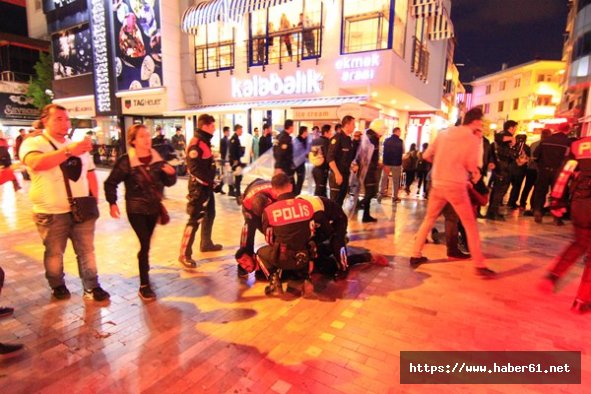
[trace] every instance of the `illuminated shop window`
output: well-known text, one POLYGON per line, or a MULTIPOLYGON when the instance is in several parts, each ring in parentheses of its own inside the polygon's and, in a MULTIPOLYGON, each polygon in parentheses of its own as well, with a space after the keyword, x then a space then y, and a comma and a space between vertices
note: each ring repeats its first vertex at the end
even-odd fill
POLYGON ((234 68, 234 53, 235 49, 234 38, 234 31, 231 25, 217 22, 199 26, 195 38, 195 61, 197 73, 212 71, 225 70, 234 68))
POLYGON ((400 57, 405 58, 405 49, 406 35, 407 25, 408 5, 408 1, 395 1, 394 20, 393 45, 394 50, 400 57))
POLYGON ((536 106, 551 106, 552 104, 552 96, 550 95, 538 95, 537 98, 536 102, 536 106))
POLYGON ((322 30, 322 18, 323 6, 321 1, 312 1, 294 0, 290 2, 254 12, 250 14, 250 39, 248 45, 248 57, 250 66, 255 66, 319 58, 321 54, 322 30))
MULTIPOLYGON (((343 34, 342 53, 352 53, 386 49, 390 48, 389 38, 391 25, 390 14, 391 0, 343 0, 343 34)), ((401 50, 400 43, 397 50, 401 50)), ((403 43, 402 44, 402 51, 404 50, 403 43)))

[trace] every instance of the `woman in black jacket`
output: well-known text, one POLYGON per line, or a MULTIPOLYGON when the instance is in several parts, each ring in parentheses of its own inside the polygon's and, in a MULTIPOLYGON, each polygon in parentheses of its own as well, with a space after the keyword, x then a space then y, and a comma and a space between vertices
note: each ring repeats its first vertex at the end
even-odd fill
POLYGON ((149 278, 149 257, 150 241, 161 211, 161 199, 164 186, 172 186, 176 181, 176 174, 175 169, 164 161, 158 153, 152 147, 150 134, 146 126, 141 124, 137 124, 130 127, 127 132, 127 142, 130 147, 128 153, 119 157, 104 185, 106 198, 110 205, 110 215, 114 218, 120 218, 120 211, 117 205, 117 188, 119 183, 124 182, 125 186, 125 192, 126 208, 128 219, 140 242, 140 250, 138 254, 140 277, 140 284, 139 295, 144 300, 153 300, 157 297, 151 288, 149 278))

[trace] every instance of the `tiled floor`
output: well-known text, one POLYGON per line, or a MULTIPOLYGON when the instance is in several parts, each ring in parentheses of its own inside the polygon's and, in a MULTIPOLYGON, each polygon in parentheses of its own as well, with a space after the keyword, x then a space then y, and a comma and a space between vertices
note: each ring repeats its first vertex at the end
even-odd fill
POLYGON ((0 342, 24 342, 28 349, 18 358, 0 362, 0 393, 65 392, 135 393, 226 392, 232 393, 507 392, 587 392, 591 386, 589 344, 591 316, 577 316, 568 311, 578 285, 580 264, 569 274, 559 293, 548 297, 537 292, 535 285, 546 266, 571 237, 571 226, 535 225, 531 219, 513 217, 504 223, 481 222, 480 229, 490 266, 500 272, 500 279, 488 282, 475 277, 470 261, 446 261, 444 246, 428 244, 424 253, 434 261, 414 271, 407 265, 413 238, 425 208, 425 200, 407 199, 394 208, 388 201, 373 207, 380 222, 366 226, 354 218, 350 223, 351 244, 383 253, 390 262, 389 267, 363 266, 354 268, 347 281, 328 283, 320 300, 283 301, 264 297, 264 283, 239 283, 233 258, 238 243, 242 219, 234 200, 218 196, 215 241, 225 244, 222 252, 203 255, 195 272, 184 271, 176 261, 180 236, 185 220, 183 197, 187 183, 182 181, 167 193, 172 223, 157 228, 153 242, 151 276, 159 301, 145 305, 138 299, 137 239, 125 219, 109 219, 106 202, 101 202, 102 217, 97 224, 96 245, 101 283, 112 295, 110 305, 102 307, 83 301, 74 255, 69 247, 66 257, 67 283, 74 296, 67 302, 52 302, 42 266, 42 247, 31 218, 27 194, 14 194, 9 184, 0 187, 0 263, 8 275, 0 303, 16 307, 15 317, 0 320, 0 342), (583 352, 583 384, 558 386, 400 385, 400 350, 575 350, 583 352))

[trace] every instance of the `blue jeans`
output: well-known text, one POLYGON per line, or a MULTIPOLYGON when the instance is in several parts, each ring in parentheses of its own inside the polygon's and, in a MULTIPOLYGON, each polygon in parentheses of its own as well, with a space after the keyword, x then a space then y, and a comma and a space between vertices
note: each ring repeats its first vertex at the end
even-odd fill
POLYGON ((94 233, 96 220, 91 220, 81 223, 74 223, 70 213, 60 214, 50 214, 34 213, 34 220, 45 247, 44 256, 44 264, 47 279, 52 289, 65 284, 63 265, 63 257, 67 244, 67 240, 71 239, 77 259, 79 273, 85 290, 91 290, 99 286, 98 281, 95 255, 94 250, 94 233))

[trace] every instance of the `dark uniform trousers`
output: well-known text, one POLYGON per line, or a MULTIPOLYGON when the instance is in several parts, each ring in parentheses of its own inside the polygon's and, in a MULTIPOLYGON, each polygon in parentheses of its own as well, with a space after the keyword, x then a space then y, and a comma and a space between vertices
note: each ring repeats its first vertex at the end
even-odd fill
POLYGON ((526 165, 520 166, 514 163, 510 169, 510 180, 511 188, 510 197, 508 203, 509 206, 512 207, 516 206, 526 174, 527 169, 526 165))
POLYGON ((493 173, 492 179, 492 183, 493 183, 487 215, 491 216, 499 214, 499 208, 502 204, 503 199, 507 192, 510 185, 510 180, 508 171, 499 171, 493 173))
POLYGON ((330 170, 329 177, 330 195, 330 199, 335 202, 340 206, 342 206, 347 195, 349 187, 349 183, 350 173, 342 173, 343 181, 339 186, 335 179, 334 173, 330 170))
POLYGON ((362 206, 364 209, 364 214, 369 216, 369 208, 371 203, 371 199, 377 195, 378 189, 378 185, 379 173, 377 167, 370 167, 366 175, 364 182, 365 193, 362 202, 362 206))
POLYGON ((546 201, 546 197, 559 172, 559 169, 552 168, 548 167, 539 168, 533 194, 532 203, 532 210, 535 212, 541 213, 544 207, 546 201))
MULTIPOLYGON (((528 200, 530 193, 536 182, 538 173, 537 169, 533 168, 527 168, 525 178, 525 184, 521 193, 519 204, 522 208, 526 208, 528 200)), ((530 201, 530 203, 532 202, 534 201, 530 201)))
POLYGON ((295 174, 296 176, 295 181, 294 194, 298 195, 301 194, 305 178, 306 172, 305 162, 303 164, 296 168, 295 170, 295 174))
POLYGON ((216 215, 214 194, 213 190, 210 186, 206 186, 191 180, 188 197, 187 210, 189 218, 183 237, 182 246, 184 257, 190 258, 192 255, 192 247, 198 227, 202 224, 201 235, 201 248, 212 245, 212 233, 213 223, 216 215))
POLYGON ((312 173, 315 184, 315 188, 314 195, 316 196, 327 197, 327 189, 328 175, 329 171, 327 167, 323 166, 318 166, 313 168, 312 173))

